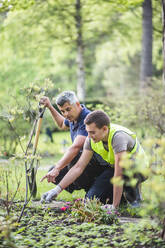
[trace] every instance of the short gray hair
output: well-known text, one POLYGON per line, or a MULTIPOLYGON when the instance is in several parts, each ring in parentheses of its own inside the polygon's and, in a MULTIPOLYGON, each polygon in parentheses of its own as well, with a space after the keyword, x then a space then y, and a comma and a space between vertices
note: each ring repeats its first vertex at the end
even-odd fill
POLYGON ((56 100, 56 104, 60 106, 62 106, 67 102, 69 102, 71 104, 76 104, 74 103, 79 102, 77 97, 75 93, 76 92, 70 91, 65 91, 63 92, 57 96, 56 100))

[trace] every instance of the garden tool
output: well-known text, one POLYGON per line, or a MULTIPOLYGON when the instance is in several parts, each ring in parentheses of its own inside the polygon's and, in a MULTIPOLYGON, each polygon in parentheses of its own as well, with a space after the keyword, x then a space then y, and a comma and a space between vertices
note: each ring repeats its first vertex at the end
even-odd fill
MULTIPOLYGON (((29 169, 27 169, 27 176, 30 192, 33 197, 35 197, 37 193, 37 189, 36 178, 37 167, 35 167, 33 166, 34 162, 34 158, 32 158, 31 163, 29 167, 29 169)), ((36 132, 33 146, 32 156, 34 156, 36 153, 39 137, 42 121, 44 112, 45 112, 45 107, 42 108, 40 104, 39 105, 39 116, 38 116, 36 132)))

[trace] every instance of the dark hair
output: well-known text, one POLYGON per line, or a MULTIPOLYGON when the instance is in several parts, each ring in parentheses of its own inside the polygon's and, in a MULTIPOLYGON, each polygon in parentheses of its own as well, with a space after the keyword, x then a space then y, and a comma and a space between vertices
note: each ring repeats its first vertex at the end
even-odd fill
POLYGON ((98 127, 96 128, 102 128, 104 126, 109 126, 110 124, 110 119, 109 117, 104 111, 100 110, 96 110, 92 112, 87 115, 84 121, 85 124, 88 125, 94 123, 96 123, 94 124, 98 127))
POLYGON ((57 96, 56 103, 57 105, 62 106, 67 102, 69 102, 71 104, 76 104, 74 103, 79 102, 77 97, 73 91, 65 91, 61 93, 61 94, 57 96))

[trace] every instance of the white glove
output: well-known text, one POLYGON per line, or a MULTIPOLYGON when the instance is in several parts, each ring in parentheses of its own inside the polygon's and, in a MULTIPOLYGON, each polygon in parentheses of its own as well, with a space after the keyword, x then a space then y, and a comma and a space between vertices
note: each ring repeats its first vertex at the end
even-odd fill
POLYGON ((104 210, 109 211, 107 210, 112 210, 116 209, 113 205, 107 204, 100 207, 102 208, 100 209, 104 210))
POLYGON ((49 191, 43 194, 41 198, 41 203, 45 203, 43 202, 47 203, 49 203, 54 199, 52 198, 56 198, 58 194, 62 191, 62 187, 61 189, 60 185, 58 185, 53 189, 52 189, 49 191))

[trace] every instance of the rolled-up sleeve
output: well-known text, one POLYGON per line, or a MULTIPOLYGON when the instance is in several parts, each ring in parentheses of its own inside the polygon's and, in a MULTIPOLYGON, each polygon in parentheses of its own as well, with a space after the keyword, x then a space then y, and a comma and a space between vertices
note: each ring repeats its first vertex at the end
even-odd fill
POLYGON ((115 154, 120 152, 127 151, 131 151, 135 144, 135 140, 128 134, 124 132, 116 132, 113 137, 112 142, 112 146, 115 154))

